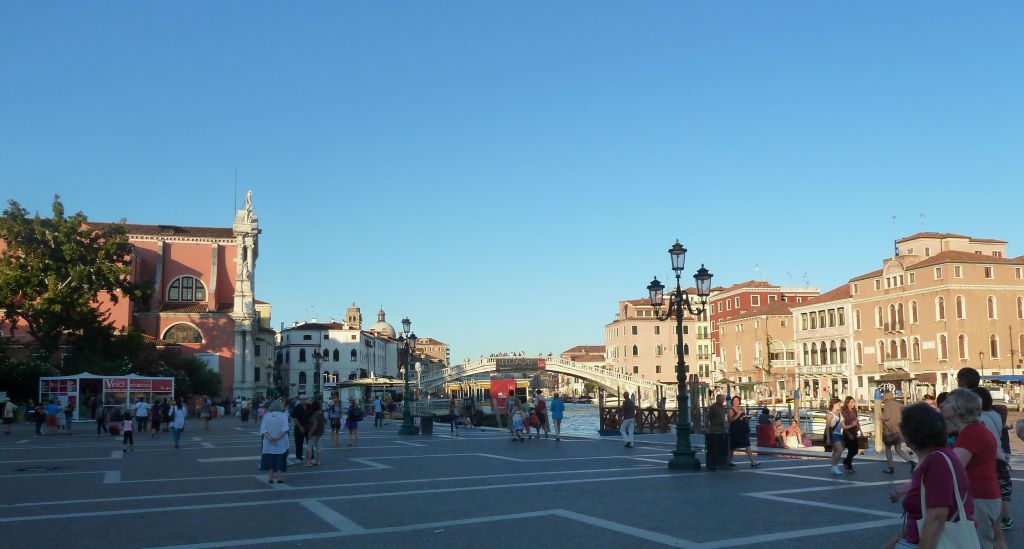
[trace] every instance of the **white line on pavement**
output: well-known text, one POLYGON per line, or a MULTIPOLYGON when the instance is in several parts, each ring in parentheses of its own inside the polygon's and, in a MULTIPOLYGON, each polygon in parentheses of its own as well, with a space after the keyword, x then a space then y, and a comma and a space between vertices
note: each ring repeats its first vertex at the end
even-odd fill
POLYGON ((240 461, 252 461, 259 460, 260 456, 239 456, 231 457, 209 458, 205 458, 197 459, 198 462, 203 463, 229 462, 240 461))
POLYGON ((368 459, 358 458, 350 458, 350 462, 351 461, 358 463, 364 464, 376 469, 389 469, 393 467, 382 464, 368 459))
POLYGON ((124 455, 124 451, 122 450, 113 450, 110 455, 108 459, 122 459, 124 455))
POLYGON ((553 511, 555 515, 585 523, 589 525, 640 538, 674 547, 688 548, 695 548, 699 546, 696 542, 682 539, 616 522, 606 520, 562 509, 553 511))
POLYGON ((853 512, 886 517, 901 517, 899 513, 880 511, 858 507, 841 505, 822 502, 809 501, 766 494, 746 494, 753 497, 817 507, 853 512))
POLYGON ((200 445, 201 447, 206 448, 215 448, 215 447, 212 443, 208 442, 201 442, 200 445))
POLYGON ((356 532, 363 531, 363 528, 351 520, 317 500, 311 499, 300 501, 300 504, 336 529, 341 532, 356 532))
MULTIPOLYGON (((495 473, 483 475, 448 477, 423 478, 388 481, 371 481, 348 483, 325 484, 295 487, 296 490, 311 490, 409 484, 415 484, 469 480, 493 479, 507 477, 525 477, 551 475, 560 475, 633 471, 642 472, 649 469, 661 469, 656 466, 635 465, 629 467, 582 470, 568 470, 514 473, 495 473)), ((244 489, 238 490, 195 492, 172 494, 132 496, 70 500, 60 500, 7 504, 12 508, 112 502, 137 501, 164 499, 206 497, 224 495, 235 495, 257 493, 264 493, 266 489, 244 489)), ((676 473, 672 475, 659 475, 662 476, 684 476, 690 473, 676 473)), ((622 478, 649 478, 644 476, 628 476, 622 478)), ((0 523, 13 520, 0 518, 0 523)), ((495 485, 484 485, 480 488, 487 488, 495 485)), ((518 484, 512 484, 508 486, 518 486, 518 484)))
POLYGON ((103 484, 108 484, 119 483, 121 478, 121 471, 105 471, 104 473, 103 484))
POLYGON ((832 478, 811 476, 807 475, 801 475, 789 473, 779 473, 768 470, 759 470, 752 473, 762 475, 783 476, 788 477, 827 482, 846 484, 865 484, 859 481, 854 481, 832 478))
POLYGON ((15 444, 23 444, 29 442, 30 439, 24 439, 16 442, 15 444))
POLYGON ((396 440, 392 442, 396 443, 394 444, 399 444, 416 447, 421 447, 425 446, 424 444, 414 443, 404 441, 396 440))
POLYGON ((778 541, 810 536, 877 528, 885 526, 897 525, 901 523, 901 519, 885 519, 879 520, 847 524, 841 524, 823 527, 789 531, 770 534, 765 534, 703 543, 697 546, 701 549, 714 549, 778 541))
POLYGON ((201 441, 204 440, 200 437, 190 437, 190 440, 195 441, 201 441))

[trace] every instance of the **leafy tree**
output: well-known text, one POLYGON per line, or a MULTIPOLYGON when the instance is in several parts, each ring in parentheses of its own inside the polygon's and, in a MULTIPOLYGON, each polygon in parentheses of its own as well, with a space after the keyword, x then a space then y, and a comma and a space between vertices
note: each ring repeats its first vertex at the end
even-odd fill
POLYGON ((100 310, 100 297, 104 292, 114 304, 122 297, 145 298, 151 290, 130 281, 132 247, 127 237, 127 228, 123 220, 119 223, 88 225, 86 215, 80 212, 67 217, 59 196, 54 196, 51 217, 30 216, 14 199, 0 217, 0 239, 5 246, 0 257, 0 307, 12 333, 16 324, 22 323, 48 358, 54 354, 63 340, 74 344, 76 339, 108 341, 113 332, 108 322, 109 313, 100 310))

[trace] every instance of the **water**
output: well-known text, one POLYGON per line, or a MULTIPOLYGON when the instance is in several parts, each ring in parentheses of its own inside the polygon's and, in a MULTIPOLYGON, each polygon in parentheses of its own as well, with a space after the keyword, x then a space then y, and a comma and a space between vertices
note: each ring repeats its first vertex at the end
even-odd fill
MULTIPOLYGON (((567 435, 571 435, 592 437, 597 436, 600 424, 599 419, 599 408, 597 404, 586 404, 566 403, 561 426, 561 432, 567 435)), ((551 423, 549 414, 549 425, 551 423)), ((549 426, 553 429, 553 424, 549 426)))

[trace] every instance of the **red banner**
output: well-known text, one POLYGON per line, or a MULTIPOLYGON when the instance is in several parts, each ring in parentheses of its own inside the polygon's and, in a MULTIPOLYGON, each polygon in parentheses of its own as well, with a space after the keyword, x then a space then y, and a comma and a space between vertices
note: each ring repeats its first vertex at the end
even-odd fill
POLYGON ((128 380, 125 378, 108 378, 103 380, 104 384, 104 392, 120 392, 127 391, 128 385, 128 380))
POLYGON ((41 392, 45 393, 49 392, 49 380, 41 380, 41 392))
POLYGON ((152 392, 165 392, 170 393, 172 390, 172 380, 152 380, 152 392))
POLYGON ((152 380, 144 379, 131 379, 130 382, 130 388, 132 392, 141 391, 148 392, 152 391, 152 380))
POLYGON ((490 384, 490 395, 495 401, 500 412, 504 413, 507 401, 510 396, 514 394, 517 382, 513 379, 506 379, 492 378, 490 384))
POLYGON ((538 366, 537 364, 538 369, 546 369, 546 360, 544 359, 539 359, 538 362, 538 366))

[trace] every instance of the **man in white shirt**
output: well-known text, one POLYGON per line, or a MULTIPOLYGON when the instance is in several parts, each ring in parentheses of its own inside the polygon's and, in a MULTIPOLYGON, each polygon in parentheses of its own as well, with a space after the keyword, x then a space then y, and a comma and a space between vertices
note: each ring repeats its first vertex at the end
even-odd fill
POLYGON ((150 405, 146 403, 143 397, 140 396, 134 407, 135 409, 135 415, 136 423, 139 427, 138 431, 142 433, 148 432, 149 428, 149 415, 150 405))
POLYGON ((383 403, 379 395, 373 400, 373 406, 375 417, 375 427, 379 427, 383 426, 384 420, 383 407, 383 403))

